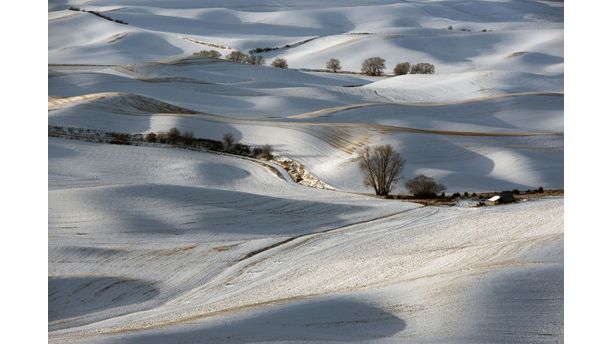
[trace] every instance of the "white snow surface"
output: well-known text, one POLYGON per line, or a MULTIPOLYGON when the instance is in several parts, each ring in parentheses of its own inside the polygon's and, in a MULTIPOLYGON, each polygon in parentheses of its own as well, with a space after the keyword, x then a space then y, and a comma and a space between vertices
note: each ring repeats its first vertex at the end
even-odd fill
POLYGON ((431 207, 340 192, 308 188, 282 179, 260 163, 222 155, 163 148, 109 145, 49 138, 49 334, 51 342, 140 342, 183 343, 187 342, 360 341, 400 342, 411 339, 421 342, 535 342, 562 337, 563 271, 563 200, 554 198, 483 209, 431 207))
POLYGON ((357 149, 373 144, 392 144, 407 162, 395 192, 403 192, 401 184, 418 173, 432 176, 447 186, 447 193, 563 187, 564 142, 563 99, 563 2, 518 0, 405 1, 189 0, 55 0, 48 3, 49 46, 49 125, 129 133, 148 133, 176 128, 193 131, 196 137, 219 139, 228 132, 248 145, 271 144, 275 152, 303 164, 315 176, 340 191, 313 189, 296 184, 275 164, 218 154, 197 152, 159 146, 122 146, 49 138, 49 342, 98 343, 378 342, 383 343, 551 343, 563 341, 563 198, 550 198, 486 208, 438 207, 367 197, 355 159, 357 149), (280 48, 263 53, 268 66, 254 66, 192 56, 196 51, 217 49, 225 56, 233 50, 246 51, 260 47, 280 48), (363 59, 374 56, 386 58, 386 76, 370 77, 357 74, 320 72, 329 58, 339 58, 344 71, 359 72, 363 59), (433 62, 436 74, 390 76, 396 62, 433 62), (126 26, 88 13, 68 10, 70 5, 128 22, 126 26), (275 57, 287 58, 290 70, 269 67, 275 57))
POLYGON ((183 1, 89 1, 49 2, 49 96, 72 97, 61 106, 50 107, 49 124, 125 132, 164 131, 174 126, 215 140, 230 131, 244 143, 254 145, 271 144, 276 151, 304 164, 310 171, 330 185, 347 191, 366 192, 354 162, 355 151, 368 144, 393 143, 409 162, 403 174, 403 182, 417 173, 429 173, 446 185, 449 192, 464 192, 563 187, 563 5, 556 2, 523 0, 415 1, 408 2, 338 1, 321 2, 279 1, 252 1, 205 2, 183 1), (386 74, 399 62, 430 62, 436 66, 436 74, 387 77, 367 77, 356 74, 312 72, 307 69, 323 69, 328 58, 339 58, 344 71, 359 71, 364 58, 378 55, 386 59, 386 74), (287 58, 291 70, 231 63, 223 60, 191 57, 195 51, 216 49, 225 55, 234 50, 246 51, 257 48, 280 48, 263 53, 268 65, 276 57, 287 58), (151 106, 138 109, 143 97, 202 113, 194 116, 179 115, 170 110, 151 106), (67 10, 70 5, 128 22, 125 26, 85 12, 67 10))

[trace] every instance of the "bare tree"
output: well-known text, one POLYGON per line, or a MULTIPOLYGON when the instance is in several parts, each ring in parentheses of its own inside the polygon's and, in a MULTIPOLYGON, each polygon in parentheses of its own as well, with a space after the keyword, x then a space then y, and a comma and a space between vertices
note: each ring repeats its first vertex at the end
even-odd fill
POLYGON ((219 51, 215 50, 211 50, 207 51, 208 50, 203 50, 199 52, 196 52, 192 55, 202 56, 210 58, 219 58, 221 57, 221 53, 219 51))
POLYGON ((435 197, 438 193, 446 190, 446 187, 442 184, 435 182, 434 178, 428 176, 422 175, 418 175, 406 183, 405 186, 409 193, 416 197, 423 198, 428 198, 435 197))
POLYGON ((380 76, 385 68, 385 59, 378 57, 373 57, 367 59, 363 61, 361 70, 363 74, 374 76, 380 76))
POLYGON ((232 51, 231 53, 226 56, 227 60, 234 62, 240 63, 244 63, 247 61, 248 57, 247 55, 239 51, 232 51))
POLYGON ((364 176, 363 182, 365 186, 373 188, 376 194, 385 196, 389 194, 400 177, 405 162, 398 152, 395 152, 392 146, 388 144, 386 145, 379 145, 373 147, 367 146, 359 152, 358 157, 359 166, 364 176))
POLYGON ((332 71, 335 73, 339 70, 343 69, 342 68, 339 60, 335 58, 332 58, 327 61, 326 66, 327 69, 332 71))
POLYGON ((272 66, 275 67, 280 68, 284 68, 284 69, 288 68, 287 60, 283 58, 277 58, 272 62, 272 66))
POLYGON ((225 133, 222 138, 224 149, 227 151, 231 150, 234 145, 236 144, 236 140, 233 134, 229 133, 225 133))
POLYGON ((394 69, 394 74, 397 75, 404 75, 410 72, 410 63, 406 62, 402 62, 397 64, 394 69))
POLYGON ((152 132, 149 132, 145 137, 146 142, 152 143, 156 143, 158 139, 156 134, 152 132))
POLYGON ((174 127, 169 130, 168 130, 166 138, 167 138, 168 143, 172 144, 176 144, 181 137, 181 133, 179 129, 175 127, 174 127))
POLYGON ((125 145, 129 145, 129 142, 130 138, 128 134, 122 133, 114 133, 112 134, 112 138, 109 142, 109 143, 114 144, 125 145))
POLYGON ((257 55, 249 55, 247 58, 246 62, 253 65, 261 65, 265 64, 265 59, 263 56, 257 55))
POLYGON ((159 143, 166 144, 168 143, 168 137, 167 132, 163 132, 161 131, 157 133, 157 138, 159 143))
POLYGON ((435 72, 435 67, 433 64, 429 63, 418 63, 414 65, 413 65, 410 71, 410 74, 434 74, 435 72))
POLYGON ((193 144, 194 142, 194 135, 193 131, 187 131, 182 134, 183 143, 189 146, 193 144))

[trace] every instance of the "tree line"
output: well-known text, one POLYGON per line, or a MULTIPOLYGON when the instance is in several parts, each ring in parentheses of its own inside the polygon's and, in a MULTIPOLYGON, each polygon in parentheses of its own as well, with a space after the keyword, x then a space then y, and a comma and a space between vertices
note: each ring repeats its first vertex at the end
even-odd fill
MULTIPOLYGON (((416 74, 435 74, 435 67, 433 64, 424 62, 413 64, 406 62, 401 62, 394 67, 393 72, 395 75, 416 74)), ((362 63, 361 72, 366 75, 373 76, 381 76, 386 68, 386 59, 379 57, 366 58, 362 63)), ((237 63, 257 65, 265 65, 266 61, 264 57, 260 55, 250 54, 246 54, 239 51, 233 51, 224 58, 224 59, 237 63)), ((332 72, 336 73, 342 70, 341 62, 336 58, 330 58, 325 65, 326 69, 332 72)), ((194 55, 220 59, 222 55, 219 51, 213 50, 204 50, 194 53, 194 55)), ((271 66, 278 68, 288 69, 288 63, 286 59, 282 58, 277 58, 272 61, 271 66)))

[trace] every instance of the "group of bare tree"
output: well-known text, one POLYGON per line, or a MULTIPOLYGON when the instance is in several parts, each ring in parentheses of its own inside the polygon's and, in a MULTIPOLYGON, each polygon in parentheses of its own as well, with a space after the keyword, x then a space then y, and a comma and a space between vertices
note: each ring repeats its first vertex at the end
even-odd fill
MULTIPOLYGON (((226 57, 227 60, 238 63, 257 65, 265 65, 265 58, 259 55, 245 54, 239 51, 234 51, 229 54, 226 57)), ((220 59, 222 55, 219 51, 212 49, 210 50, 204 50, 196 52, 192 54, 196 56, 201 56, 209 58, 220 59)))
POLYGON ((226 59, 233 62, 240 63, 256 65, 264 65, 265 63, 265 59, 263 56, 257 55, 248 55, 243 53, 239 51, 232 51, 231 53, 227 55, 226 59))
POLYGON ((194 138, 194 132, 190 131, 181 132, 178 128, 174 127, 165 132, 161 131, 157 133, 151 132, 145 135, 146 142, 153 143, 159 142, 159 143, 176 145, 177 144, 181 144, 189 146, 193 144, 194 138))
MULTIPOLYGON (((240 143, 232 133, 225 133, 220 141, 210 139, 194 137, 193 131, 180 131, 178 128, 174 127, 166 131, 154 132, 150 132, 143 136, 131 138, 131 140, 143 140, 148 143, 159 143, 182 147, 197 147, 215 151, 261 159, 269 160, 274 158, 272 145, 267 144, 256 146, 251 146, 240 143)), ((130 135, 119 133, 114 133, 110 142, 116 144, 129 144, 130 140, 130 135)))
POLYGON ((271 145, 267 144, 249 149, 249 146, 239 143, 238 141, 232 133, 225 133, 222 137, 223 151, 233 154, 246 155, 256 158, 260 158, 262 159, 269 160, 273 158, 273 150, 271 145))
MULTIPOLYGON (((394 67, 394 75, 415 74, 431 74, 435 73, 435 66, 430 63, 419 63, 412 65, 408 62, 401 62, 394 67)), ((386 66, 385 64, 386 60, 380 57, 372 57, 364 60, 362 64, 361 73, 371 76, 381 76, 386 66)), ((266 62, 264 57, 260 55, 246 54, 239 51, 233 51, 225 57, 227 60, 238 63, 257 65, 264 65, 266 62)), ((326 63, 326 68, 335 73, 342 69, 340 62, 337 58, 331 58, 326 63)), ((221 58, 221 53, 215 50, 203 50, 193 54, 197 56, 202 56, 210 58, 221 58)), ((272 67, 287 69, 289 64, 285 58, 275 58, 271 64, 272 67)))
POLYGON ((412 65, 408 62, 403 62, 396 65, 394 69, 394 75, 417 74, 435 74, 435 66, 430 63, 419 63, 412 65))
MULTIPOLYGON (((374 189, 375 194, 381 196, 388 196, 400 179, 406 161, 396 152, 390 144, 369 147, 371 146, 367 146, 360 151, 357 158, 358 163, 363 176, 363 182, 365 187, 374 189)), ((440 192, 446 190, 445 186, 438 183, 431 177, 420 175, 406 182, 405 187, 412 196, 419 198, 427 198, 434 197, 440 192)))
MULTIPOLYGON (((431 74, 435 73, 435 68, 433 64, 429 63, 419 63, 412 65, 408 62, 402 62, 397 64, 394 68, 394 75, 417 74, 431 74)), ((362 72, 367 75, 380 76, 385 68, 385 60, 379 57, 375 57, 364 60, 362 64, 362 72)))
POLYGON ((221 54, 219 51, 210 49, 212 50, 201 50, 203 51, 193 53, 193 55, 200 56, 202 56, 210 58, 214 58, 218 59, 221 58, 221 54))
MULTIPOLYGON (((227 55, 227 60, 238 63, 242 63, 256 65, 265 65, 265 59, 262 55, 245 54, 239 51, 234 51, 227 55)), ((288 65, 287 60, 283 58, 277 58, 270 64, 274 67, 287 69, 288 65)))
MULTIPOLYGON (((264 57, 260 55, 248 54, 243 53, 239 51, 233 51, 226 56, 226 60, 238 63, 256 65, 265 65, 266 61, 264 57)), ((194 53, 193 55, 219 59, 222 56, 221 53, 215 50, 204 50, 194 53)), ((288 65, 287 60, 283 58, 277 58, 270 64, 274 67, 287 69, 288 65)))
POLYGON ((410 74, 434 74, 435 72, 435 67, 433 64, 429 63, 418 63, 414 65, 413 65, 410 70, 410 74))
MULTIPOLYGON (((394 75, 415 74, 432 74, 436 71, 434 65, 429 63, 419 63, 412 65, 408 62, 401 62, 396 65, 394 69, 394 75)), ((384 70, 386 67, 386 60, 380 57, 372 57, 364 60, 362 63, 361 73, 371 76, 378 76, 382 75, 384 70)), ((335 73, 342 69, 339 59, 332 58, 327 61, 326 66, 327 69, 335 73)))

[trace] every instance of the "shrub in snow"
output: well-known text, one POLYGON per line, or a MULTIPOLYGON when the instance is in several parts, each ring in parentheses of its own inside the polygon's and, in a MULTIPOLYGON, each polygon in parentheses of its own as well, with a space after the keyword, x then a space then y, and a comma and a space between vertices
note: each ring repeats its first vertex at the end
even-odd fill
POLYGON ((435 68, 433 64, 427 63, 418 63, 414 65, 413 65, 410 71, 410 74, 434 74, 435 72, 435 68))
POLYGON ((239 143, 235 143, 228 151, 228 153, 239 155, 247 156, 251 155, 251 151, 249 146, 239 143))
POLYGON ((181 137, 181 135, 180 130, 175 127, 173 127, 167 132, 166 136, 168 143, 172 144, 176 144, 179 140, 181 137))
POLYGON ((199 52, 195 52, 193 55, 206 57, 211 58, 219 58, 221 57, 221 53, 219 51, 215 50, 203 50, 199 52))
POLYGON ((272 66, 275 67, 280 68, 284 68, 284 69, 288 68, 287 60, 283 58, 277 58, 272 62, 272 66))
POLYGON ((156 143, 157 141, 157 135, 155 133, 151 132, 145 136, 146 143, 147 142, 152 143, 156 143))
POLYGON ((406 62, 402 62, 397 64, 394 69, 394 74, 397 75, 404 75, 410 72, 410 63, 406 62))
POLYGON ((443 185, 435 182, 434 178, 427 176, 423 175, 419 175, 408 181, 405 186, 409 193, 416 197, 421 198, 434 198, 440 192, 446 190, 446 187, 443 185))
POLYGON ((222 138, 222 140, 225 151, 230 151, 236 142, 236 140, 233 134, 229 133, 225 133, 222 138))
POLYGON ((272 150, 273 152, 271 145, 267 144, 260 147, 261 153, 259 154, 259 158, 260 157, 267 160, 271 160, 273 157, 272 150))
POLYGON ((249 55, 247 59, 246 58, 246 63, 248 63, 254 65, 264 65, 265 63, 265 59, 263 56, 255 55, 249 55))
POLYGON ((246 63, 248 56, 245 54, 239 51, 233 51, 225 58, 230 61, 240 63, 246 63))
POLYGON ((182 140, 185 145, 193 145, 194 141, 194 135, 192 131, 187 131, 182 134, 182 140))
POLYGON ((121 133, 114 133, 116 134, 112 134, 112 138, 110 141, 111 144, 115 144, 128 145, 129 143, 129 137, 127 134, 121 133))
POLYGON ((261 148, 257 147, 255 147, 251 149, 251 151, 250 156, 252 157, 259 158, 262 152, 261 148))
POLYGON ((277 50, 279 48, 264 47, 266 48, 257 47, 259 48, 254 49, 254 52, 259 53, 268 52, 273 50, 277 50))
POLYGON ((380 76, 385 68, 385 59, 378 57, 373 57, 367 59, 363 61, 361 70, 363 74, 374 76, 380 76))
POLYGON ((163 144, 167 144, 168 143, 167 134, 164 132, 158 132, 157 134, 158 142, 163 144))

